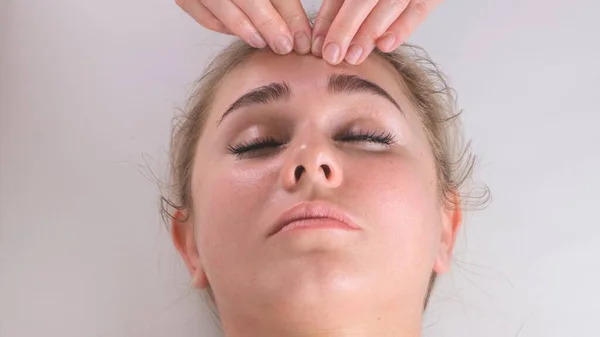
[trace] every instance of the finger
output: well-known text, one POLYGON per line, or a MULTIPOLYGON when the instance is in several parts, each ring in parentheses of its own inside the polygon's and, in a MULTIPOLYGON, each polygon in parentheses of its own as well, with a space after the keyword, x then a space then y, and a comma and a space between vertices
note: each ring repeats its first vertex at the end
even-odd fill
POLYGON ((345 0, 324 0, 319 10, 313 26, 311 52, 317 56, 321 56, 324 42, 330 27, 342 6, 345 0))
POLYGON ((364 61, 375 47, 377 40, 387 31, 390 26, 401 14, 408 6, 409 0, 380 0, 361 26, 351 42, 345 57, 346 61, 351 64, 359 64, 364 61))
POLYGON ((349 45, 352 40, 364 21, 368 16, 371 11, 377 4, 379 0, 346 0, 334 20, 325 38, 323 52, 323 58, 329 63, 334 65, 340 63, 344 58, 349 45))
POLYGON ((257 0, 253 1, 243 0, 234 0, 234 2, 250 19, 252 23, 261 34, 276 53, 282 55, 287 54, 293 50, 293 45, 291 33, 284 20, 272 4, 270 0, 257 0))
POLYGON ((377 47, 384 52, 390 52, 394 50, 404 43, 417 26, 421 24, 430 12, 442 0, 412 0, 406 9, 395 22, 391 24, 387 31, 377 42, 377 47))
POLYGON ((294 49, 297 53, 304 54, 310 52, 311 46, 311 37, 312 31, 309 20, 303 7, 301 2, 298 0, 272 0, 273 5, 286 23, 294 40, 294 49))
POLYGON ((229 0, 204 0, 203 2, 204 6, 210 10, 213 15, 225 25, 228 29, 252 46, 256 48, 264 48, 267 44, 257 29, 252 23, 250 19, 242 11, 242 10, 229 0))
POLYGON ((175 0, 176 4, 181 8, 198 23, 208 29, 214 31, 226 34, 233 35, 233 33, 218 19, 211 13, 209 9, 205 7, 202 3, 197 0, 175 0))

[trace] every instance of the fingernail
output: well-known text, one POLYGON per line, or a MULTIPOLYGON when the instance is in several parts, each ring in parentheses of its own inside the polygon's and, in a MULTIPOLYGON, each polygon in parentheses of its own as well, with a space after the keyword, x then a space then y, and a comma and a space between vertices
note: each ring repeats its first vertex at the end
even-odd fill
POLYGON ((266 42, 258 32, 254 33, 253 33, 250 38, 251 45, 256 48, 262 48, 266 47, 267 43, 266 42))
POLYGON ((312 47, 312 53, 315 55, 319 56, 322 54, 322 50, 324 41, 324 37, 322 36, 318 36, 314 41, 312 47))
POLYGON ((284 35, 280 35, 282 36, 277 37, 274 42, 274 48, 276 53, 281 54, 285 54, 289 53, 293 49, 293 45, 291 39, 284 35))
POLYGON ((378 45, 382 48, 380 48, 382 51, 387 52, 391 51, 393 45, 396 40, 396 38, 393 34, 389 33, 387 33, 380 39, 378 45))
POLYGON ((325 48, 324 52, 323 53, 323 58, 330 63, 334 64, 337 63, 340 52, 340 49, 336 43, 332 42, 330 42, 325 48))
POLYGON ((302 32, 297 32, 294 37, 295 41, 295 46, 294 48, 297 53, 305 54, 309 52, 311 48, 311 43, 310 39, 306 33, 302 32))
POLYGON ((347 62, 352 64, 356 64, 363 52, 363 48, 358 45, 352 45, 349 49, 346 55, 346 60, 347 62))

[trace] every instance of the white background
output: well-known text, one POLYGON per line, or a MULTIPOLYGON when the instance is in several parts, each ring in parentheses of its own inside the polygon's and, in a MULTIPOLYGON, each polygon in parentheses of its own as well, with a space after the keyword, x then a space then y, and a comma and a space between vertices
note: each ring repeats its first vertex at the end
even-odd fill
MULTIPOLYGON (((25 336, 101 337, 218 336, 198 294, 188 291, 189 278, 158 215, 158 187, 151 175, 165 180, 172 115, 183 105, 190 83, 200 75, 208 59, 229 39, 206 31, 168 0, 90 1, 56 0, 1 0, 0 9, 0 337, 25 336)), ((467 218, 452 273, 443 277, 426 319, 426 337, 506 337, 597 336, 600 311, 600 223, 597 212, 600 207, 600 111, 597 98, 600 90, 600 6, 597 1, 519 0, 448 0, 440 5, 409 41, 426 47, 457 89, 468 133, 481 160, 476 177, 490 186, 494 197, 490 207, 467 218)), ((308 9, 316 9, 318 2, 305 2, 308 9)))

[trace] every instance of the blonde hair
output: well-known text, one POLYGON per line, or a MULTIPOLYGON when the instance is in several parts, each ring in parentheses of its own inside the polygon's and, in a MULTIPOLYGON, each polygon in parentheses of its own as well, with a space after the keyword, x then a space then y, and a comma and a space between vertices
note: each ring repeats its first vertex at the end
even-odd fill
MULTIPOLYGON (((471 175, 476 159, 470 150, 470 142, 463 146, 459 118, 460 112, 456 108, 456 99, 454 90, 448 85, 444 75, 422 48, 413 45, 405 44, 393 52, 383 53, 375 48, 373 57, 381 57, 395 68, 398 74, 399 82, 415 109, 427 133, 436 163, 440 201, 450 208, 478 205, 485 205, 489 200, 489 190, 485 186, 474 195, 474 189, 468 189, 466 182, 471 175)), ((174 219, 174 212, 178 210, 183 211, 188 217, 192 209, 191 180, 197 143, 205 125, 216 92, 224 77, 258 50, 238 39, 220 52, 208 66, 203 76, 196 82, 187 107, 177 119, 173 130, 170 148, 171 171, 170 176, 171 181, 169 193, 161 198, 161 210, 165 220, 174 219)), ((425 310, 435 282, 436 274, 432 273, 424 305, 425 310)), ((215 300, 212 290, 208 287, 211 308, 215 311, 215 300)))

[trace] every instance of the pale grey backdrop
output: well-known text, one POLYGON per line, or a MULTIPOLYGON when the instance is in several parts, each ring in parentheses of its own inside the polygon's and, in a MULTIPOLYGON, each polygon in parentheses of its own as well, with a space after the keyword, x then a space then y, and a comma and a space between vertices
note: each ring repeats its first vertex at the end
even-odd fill
MULTIPOLYGON (((157 209, 158 189, 149 177, 151 171, 162 179, 166 177, 166 154, 172 114, 182 105, 189 85, 201 72, 208 58, 228 40, 202 29, 168 0, 90 1, 1 0, 0 13, 0 337, 28 336, 99 337, 218 336, 198 296, 187 290, 188 277, 161 224, 157 209)), ((467 218, 452 273, 443 278, 427 318, 426 337, 505 337, 600 336, 597 327, 600 310, 600 224, 598 220, 600 180, 600 112, 598 106, 600 71, 600 5, 592 0, 445 1, 410 40, 424 46, 447 73, 458 92, 468 133, 481 160, 477 177, 488 184, 495 194, 490 208, 467 218)), ((314 10, 317 2, 306 2, 314 10)))

